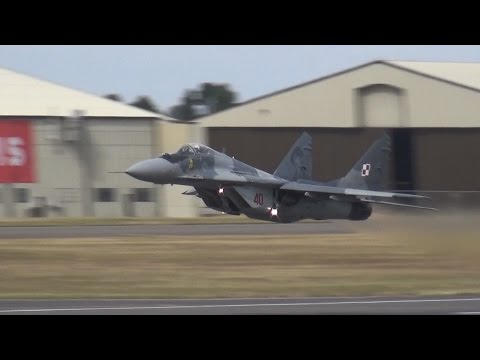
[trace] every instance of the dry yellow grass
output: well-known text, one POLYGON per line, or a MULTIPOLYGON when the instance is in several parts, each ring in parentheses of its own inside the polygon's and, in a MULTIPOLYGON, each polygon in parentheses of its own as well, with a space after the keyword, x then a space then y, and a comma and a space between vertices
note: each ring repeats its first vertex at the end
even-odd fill
POLYGON ((88 226, 105 225, 162 224, 220 224, 227 223, 231 224, 256 223, 260 223, 260 221, 243 216, 221 215, 215 215, 211 216, 186 218, 171 218, 149 217, 119 217, 113 218, 91 217, 70 217, 36 218, 0 218, 0 227, 5 226, 88 226))
POLYGON ((207 297, 332 296, 362 295, 480 293, 480 249, 477 244, 479 237, 476 232, 414 233, 399 230, 395 232, 371 231, 360 234, 283 236, 181 236, 157 236, 85 239, 33 239, 0 241, 0 298, 152 298, 207 297))

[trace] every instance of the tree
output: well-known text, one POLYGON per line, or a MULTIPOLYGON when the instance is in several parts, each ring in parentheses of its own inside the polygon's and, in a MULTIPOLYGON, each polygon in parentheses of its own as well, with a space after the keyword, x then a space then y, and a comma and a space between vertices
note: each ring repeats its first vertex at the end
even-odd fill
POLYGON ((183 104, 181 104, 175 106, 171 108, 169 114, 174 118, 181 120, 191 120, 194 118, 194 114, 191 107, 187 105, 183 104))
POLYGON ((185 91, 180 104, 175 106, 170 109, 170 115, 175 118, 183 120, 192 120, 200 116, 211 114, 224 110, 235 105, 237 94, 231 90, 228 84, 201 83, 198 90, 189 89, 185 91))
POLYGON ((210 114, 213 113, 224 110, 230 107, 235 103, 236 99, 236 93, 232 92, 229 88, 229 84, 219 84, 219 85, 208 83, 203 83, 201 86, 202 99, 205 105, 207 105, 210 114))
POLYGON ((177 119, 184 120, 192 120, 195 116, 194 107, 191 94, 192 90, 186 90, 181 100, 181 103, 171 108, 170 111, 171 116, 177 119))
POLYGON ((120 95, 116 94, 108 94, 104 96, 105 98, 116 101, 121 102, 123 102, 123 100, 120 95))
POLYGON ((130 105, 149 111, 157 113, 160 111, 158 109, 152 100, 147 96, 139 96, 135 101, 130 104, 130 105))

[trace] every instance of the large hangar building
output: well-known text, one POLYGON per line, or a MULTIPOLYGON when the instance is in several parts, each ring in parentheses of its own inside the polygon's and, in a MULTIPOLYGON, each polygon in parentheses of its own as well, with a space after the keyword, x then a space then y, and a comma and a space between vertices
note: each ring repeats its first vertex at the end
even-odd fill
POLYGON ((204 141, 195 125, 181 123, 172 118, 114 101, 75 90, 5 69, 0 69, 0 171, 0 217, 47 216, 94 216, 107 217, 130 216, 145 216, 188 217, 197 215, 198 203, 192 197, 182 196, 180 188, 156 186, 136 180, 121 172, 137 161, 153 157, 191 141, 204 141))
MULTIPOLYGON (((393 153, 388 187, 392 189, 441 190, 463 191, 480 189, 480 63, 468 63, 375 61, 369 63, 256 98, 224 111, 203 117, 197 121, 205 130, 211 146, 217 149, 225 148, 228 154, 269 172, 274 170, 297 137, 306 129, 313 137, 314 179, 327 180, 343 176, 374 140, 386 129, 391 134, 393 153)), ((479 199, 470 195, 458 195, 454 200, 465 199, 479 199)))
MULTIPOLYGON (((201 215, 203 204, 195 197, 181 195, 182 186, 152 186, 120 173, 136 161, 176 150, 181 144, 189 142, 208 142, 212 147, 269 172, 273 172, 295 139, 306 129, 313 135, 314 179, 327 180, 343 176, 366 149, 385 129, 391 134, 393 150, 389 183, 391 189, 442 190, 465 191, 480 189, 480 63, 465 63, 375 61, 254 99, 227 110, 203 117, 194 123, 182 123, 171 118, 4 69, 0 71, 0 217, 45 216, 145 216, 188 217, 201 215)), ((479 197, 472 194, 455 194, 454 201, 479 203, 479 197)))

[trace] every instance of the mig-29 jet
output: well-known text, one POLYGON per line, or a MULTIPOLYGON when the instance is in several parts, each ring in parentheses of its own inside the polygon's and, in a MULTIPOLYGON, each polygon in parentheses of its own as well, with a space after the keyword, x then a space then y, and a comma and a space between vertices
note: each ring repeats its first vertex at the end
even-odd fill
POLYGON ((399 198, 425 198, 424 196, 402 193, 382 191, 382 181, 387 172, 390 147, 390 137, 385 133, 374 143, 346 175, 339 179, 327 182, 312 181, 312 138, 305 131, 294 144, 273 174, 258 169, 202 144, 193 143, 184 145, 174 154, 163 153, 160 157, 141 161, 131 166, 124 172, 136 179, 157 184, 174 184, 191 186, 194 188, 182 194, 200 197, 207 207, 227 214, 238 215, 243 214, 251 218, 274 222, 289 223, 305 219, 319 220, 332 219, 366 220, 372 213, 372 204, 381 204, 435 210, 437 209, 381 200, 399 198))

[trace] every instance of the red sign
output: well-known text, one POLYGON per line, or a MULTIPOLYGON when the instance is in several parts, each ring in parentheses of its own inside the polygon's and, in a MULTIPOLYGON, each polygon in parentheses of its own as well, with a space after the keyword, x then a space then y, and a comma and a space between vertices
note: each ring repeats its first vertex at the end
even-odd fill
POLYGON ((0 120, 0 183, 31 183, 35 182, 35 164, 33 156, 33 139, 30 121, 20 120, 0 120))

